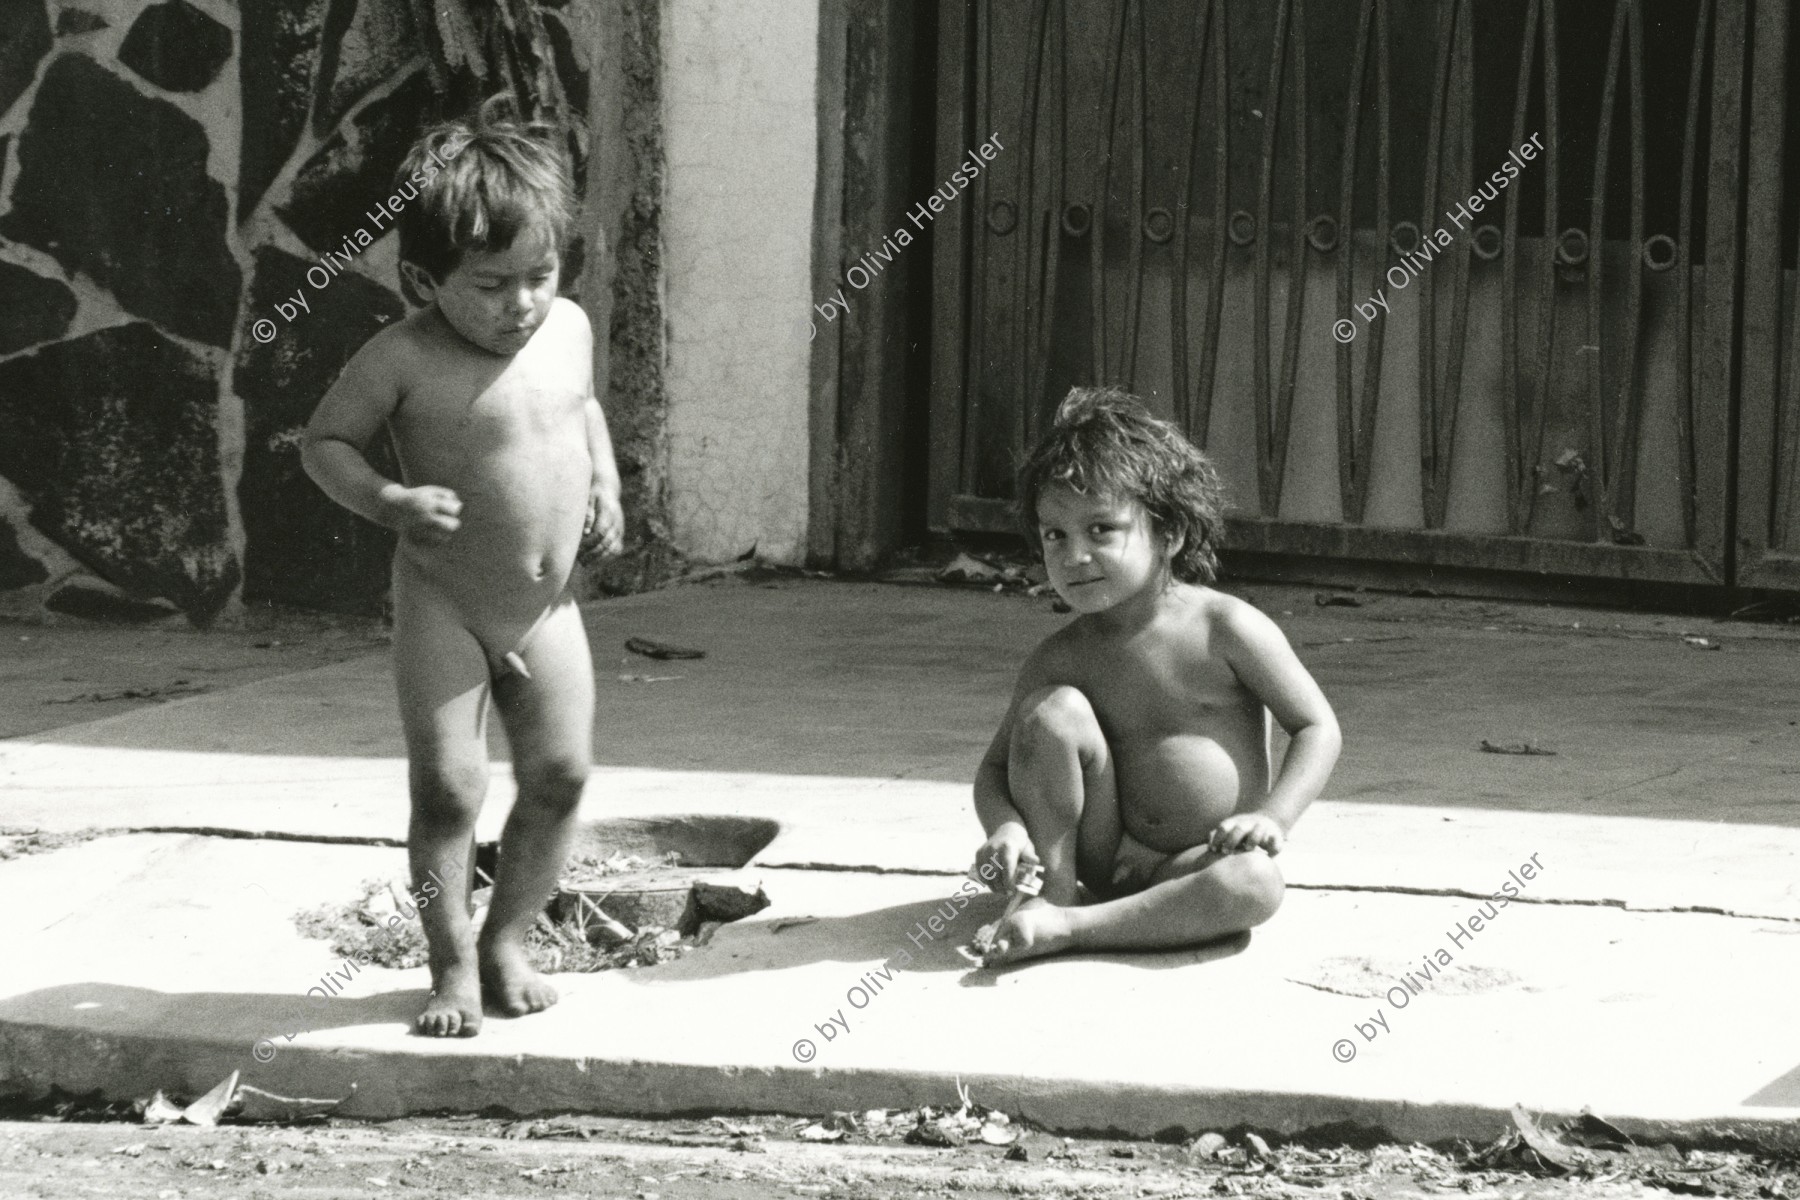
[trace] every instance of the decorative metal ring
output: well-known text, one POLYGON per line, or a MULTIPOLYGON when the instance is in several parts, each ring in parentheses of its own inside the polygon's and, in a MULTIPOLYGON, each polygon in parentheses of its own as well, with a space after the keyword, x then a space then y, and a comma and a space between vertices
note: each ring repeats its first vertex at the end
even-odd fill
POLYGON ((991 231, 999 235, 1009 234, 1017 225, 1017 207, 1010 201, 1002 199, 994 202, 990 207, 987 217, 987 224, 991 231))
POLYGON ((1147 210, 1144 219, 1144 233, 1152 241, 1160 244, 1168 242, 1173 235, 1175 226, 1174 217, 1167 207, 1158 206, 1147 210))
POLYGON ((1086 203, 1074 203, 1065 206, 1061 219, 1062 230, 1068 235, 1074 237, 1082 237, 1090 230, 1092 222, 1092 211, 1086 203))
POLYGON ((1411 221, 1403 220, 1394 224, 1390 230, 1390 246, 1395 254, 1403 258, 1416 252, 1422 244, 1422 238, 1418 226, 1411 221), (1410 244, 1403 244, 1402 239, 1403 232, 1410 238, 1410 244))
POLYGON ((1562 232, 1557 245, 1557 258, 1560 263, 1571 266, 1581 265, 1587 261, 1590 251, 1589 239, 1587 233, 1579 228, 1572 227, 1562 232))
POLYGON ((1658 234, 1646 239, 1642 251, 1643 261, 1650 270, 1661 272, 1672 268, 1679 259, 1679 248, 1674 239, 1665 234, 1658 234))
POLYGON ((1255 216, 1246 210, 1240 209, 1231 214, 1228 224, 1228 235, 1235 244, 1242 246, 1248 246, 1256 240, 1257 232, 1255 216))
POLYGON ((1485 261, 1492 261, 1500 257, 1504 246, 1504 238, 1500 229, 1492 224, 1483 224, 1474 230, 1471 244, 1475 255, 1485 261))
POLYGON ((1321 214, 1314 217, 1308 227, 1307 240, 1315 251, 1326 253, 1336 248, 1339 238, 1339 226, 1334 217, 1329 214, 1321 214))

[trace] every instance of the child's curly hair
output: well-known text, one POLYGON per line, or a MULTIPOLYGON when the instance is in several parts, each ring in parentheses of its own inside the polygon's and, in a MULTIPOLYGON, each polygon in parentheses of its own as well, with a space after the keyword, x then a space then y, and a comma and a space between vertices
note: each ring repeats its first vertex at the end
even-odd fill
POLYGON ((1158 536, 1179 547, 1170 564, 1176 579, 1210 585, 1218 575, 1217 549, 1223 538, 1224 493, 1213 465, 1172 423, 1153 417, 1140 399, 1116 387, 1073 388, 1058 407, 1052 427, 1042 436, 1019 470, 1017 485, 1019 516, 1029 541, 1039 546, 1037 502, 1044 489, 1058 484, 1084 494, 1135 500, 1144 507, 1158 536))
POLYGON ((470 251, 505 251, 522 232, 541 227, 548 231, 559 251, 565 247, 577 208, 569 163, 558 128, 550 124, 521 122, 511 95, 489 97, 470 118, 447 121, 430 129, 410 151, 396 175, 397 197, 406 202, 398 217, 400 260, 421 267, 440 284, 470 251))

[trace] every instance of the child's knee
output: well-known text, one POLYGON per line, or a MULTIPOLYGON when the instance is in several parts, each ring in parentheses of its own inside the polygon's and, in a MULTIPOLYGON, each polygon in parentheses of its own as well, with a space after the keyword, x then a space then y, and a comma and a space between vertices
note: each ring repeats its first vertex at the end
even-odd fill
POLYGON ((530 797, 532 802, 562 811, 572 810, 579 802, 590 772, 590 764, 586 761, 573 755, 544 755, 521 762, 515 768, 521 798, 530 797))
POLYGON ((414 804, 426 817, 441 820, 474 819, 485 798, 488 782, 488 774, 485 764, 421 762, 415 760, 410 767, 414 804))
POLYGON ((1092 705, 1084 693, 1074 687, 1059 685, 1040 690, 1027 697, 1020 707, 1015 726, 1015 739, 1022 738, 1028 743, 1048 743, 1086 747, 1097 742, 1103 745, 1103 736, 1092 705))

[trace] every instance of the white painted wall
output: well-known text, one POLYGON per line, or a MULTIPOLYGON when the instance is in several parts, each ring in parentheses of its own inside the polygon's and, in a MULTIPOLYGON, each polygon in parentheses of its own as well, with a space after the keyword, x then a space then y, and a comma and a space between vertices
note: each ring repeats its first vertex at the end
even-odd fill
POLYGON ((807 524, 812 211, 816 172, 817 0, 663 0, 665 192, 662 218, 668 362, 669 518, 675 548, 698 561, 724 561, 756 547, 760 558, 791 565, 804 557, 807 524))

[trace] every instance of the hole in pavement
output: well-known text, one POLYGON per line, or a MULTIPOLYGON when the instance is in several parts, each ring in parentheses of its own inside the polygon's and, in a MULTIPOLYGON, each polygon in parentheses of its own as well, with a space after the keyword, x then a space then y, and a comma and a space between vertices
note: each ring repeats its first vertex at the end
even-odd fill
MULTIPOLYGON (((553 922, 574 922, 592 941, 618 935, 607 923, 615 922, 635 932, 650 927, 675 930, 685 937, 697 934, 705 924, 735 921, 767 907, 769 900, 756 885, 717 877, 724 871, 740 869, 773 840, 780 827, 774 820, 728 815, 695 815, 666 817, 603 819, 584 823, 575 834, 562 879, 545 912, 553 922)), ((492 878, 500 860, 497 842, 477 845, 476 869, 492 878)))
MULTIPOLYGON (((652 965, 706 943, 718 926, 757 913, 771 902, 756 882, 731 876, 774 840, 780 824, 765 818, 707 814, 644 818, 615 818, 583 822, 577 829, 559 886, 527 938, 526 949, 538 971, 583 972, 652 965)), ((408 897, 402 883, 369 882, 358 902, 322 908, 297 919, 302 934, 331 940, 335 951, 347 956, 366 955, 374 965, 404 969, 424 965, 426 947, 418 919, 419 896, 408 897)), ((476 908, 484 906, 500 862, 499 843, 485 842, 476 844, 476 908)))

